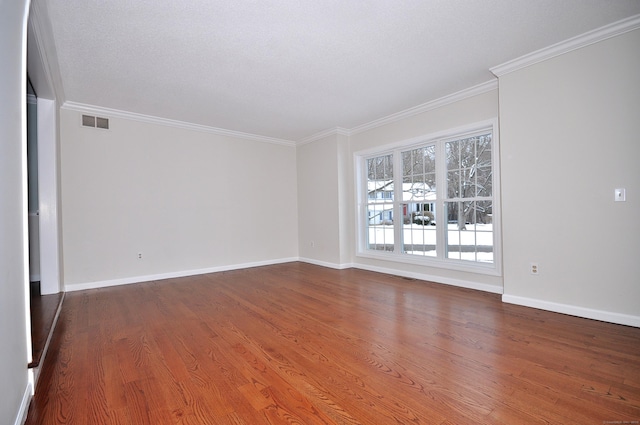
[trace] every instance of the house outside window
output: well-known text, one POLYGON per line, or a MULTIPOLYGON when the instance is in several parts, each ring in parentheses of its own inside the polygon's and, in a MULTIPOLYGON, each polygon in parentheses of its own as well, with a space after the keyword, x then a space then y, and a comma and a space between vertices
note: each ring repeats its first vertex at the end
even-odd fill
POLYGON ((500 275, 500 246, 498 140, 495 120, 435 135, 426 136, 374 150, 356 153, 358 200, 358 255, 389 260, 500 275))

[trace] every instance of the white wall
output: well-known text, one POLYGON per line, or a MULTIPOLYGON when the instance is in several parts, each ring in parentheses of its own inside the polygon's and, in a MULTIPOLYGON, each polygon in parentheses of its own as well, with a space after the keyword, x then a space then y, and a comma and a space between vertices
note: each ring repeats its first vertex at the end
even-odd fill
POLYGON ((26 66, 23 48, 25 43, 26 19, 29 1, 2 2, 0 17, 0 100, 0 342, 0 425, 17 424, 31 392, 28 375, 29 349, 28 323, 26 311, 28 271, 25 260, 27 255, 26 236, 27 215, 25 190, 26 178, 26 124, 25 120, 26 106, 26 66))
POLYGON ((302 259, 320 264, 338 266, 340 261, 339 250, 339 219, 338 214, 339 204, 337 196, 338 181, 337 164, 337 135, 332 135, 297 147, 297 162, 299 234, 299 252, 302 259))
POLYGON ((336 268, 344 267, 349 258, 348 244, 344 244, 350 235, 344 230, 346 203, 346 162, 344 158, 348 153, 348 140, 346 136, 335 133, 297 147, 299 238, 299 250, 301 259, 305 261, 336 268))
POLYGON ((640 29, 519 70, 500 77, 500 121, 501 125, 505 301, 517 303, 594 318, 640 326, 640 278, 638 274, 638 255, 640 251, 640 142, 640 29), (626 187, 627 203, 614 203, 614 188, 626 187), (538 262, 540 269, 539 276, 529 274, 530 262, 538 262))
MULTIPOLYGON (((350 137, 350 149, 351 155, 356 152, 373 148, 425 135, 432 134, 483 121, 494 119, 498 116, 498 91, 494 89, 443 106, 355 134, 350 137)), ((440 268, 420 266, 410 264, 376 260, 368 258, 356 257, 352 247, 352 261, 358 267, 381 271, 480 289, 502 293, 502 277, 457 271, 440 268)), ((354 176, 352 159, 349 179, 351 183, 350 192, 349 218, 350 238, 355 242, 355 205, 356 197, 353 186, 354 176)))
POLYGON ((353 158, 350 151, 350 138, 344 135, 338 135, 337 152, 338 161, 337 165, 338 181, 338 201, 339 209, 338 213, 339 221, 339 226, 338 230, 339 238, 340 264, 347 265, 351 265, 353 257, 353 251, 355 244, 355 239, 351 237, 354 233, 353 224, 351 220, 353 212, 350 207, 354 199, 352 190, 353 184, 353 158))
POLYGON ((63 108, 60 113, 61 151, 61 181, 65 288, 69 290, 134 281, 171 275, 284 261, 298 257, 296 170, 295 147, 234 138, 169 126, 119 118, 110 118, 110 131, 81 127, 80 112, 63 108))

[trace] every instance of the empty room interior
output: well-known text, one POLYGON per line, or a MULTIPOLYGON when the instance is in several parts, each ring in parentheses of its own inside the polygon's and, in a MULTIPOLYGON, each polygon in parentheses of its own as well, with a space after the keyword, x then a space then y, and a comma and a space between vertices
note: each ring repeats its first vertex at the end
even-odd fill
POLYGON ((155 1, 15 0, 0 8, 0 425, 49 424, 363 424, 595 424, 640 422, 640 170, 640 2, 636 0, 338 1, 155 1))

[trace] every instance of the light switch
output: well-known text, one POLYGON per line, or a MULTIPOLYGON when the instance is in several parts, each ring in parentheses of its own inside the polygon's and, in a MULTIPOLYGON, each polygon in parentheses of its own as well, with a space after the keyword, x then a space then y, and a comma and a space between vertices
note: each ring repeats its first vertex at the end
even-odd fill
POLYGON ((616 203, 617 202, 622 202, 626 201, 626 190, 623 188, 616 188, 614 194, 616 203))

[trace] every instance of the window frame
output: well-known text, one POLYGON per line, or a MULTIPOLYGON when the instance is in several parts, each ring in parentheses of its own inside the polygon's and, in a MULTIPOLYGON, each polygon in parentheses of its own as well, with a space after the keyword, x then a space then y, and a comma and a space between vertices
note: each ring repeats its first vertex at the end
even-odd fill
MULTIPOLYGON (((355 152, 354 157, 356 208, 356 257, 380 260, 498 276, 502 276, 502 251, 501 220, 499 142, 498 119, 492 119, 399 141, 355 152), (455 141, 479 135, 487 132, 491 133, 492 192, 493 262, 489 263, 450 258, 446 258, 445 250, 447 226, 436 226, 437 237, 436 250, 436 257, 407 254, 396 249, 392 252, 372 250, 367 247, 367 237, 368 227, 367 160, 375 157, 393 154, 394 174, 394 188, 401 187, 402 177, 401 152, 433 144, 436 148, 436 222, 444 216, 444 206, 448 199, 446 191, 447 172, 445 147, 447 142, 455 141)), ((394 217, 402 217, 402 204, 407 202, 401 196, 394 196, 394 217)), ((394 221, 393 231, 395 247, 402 245, 401 238, 403 226, 394 221)))

